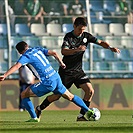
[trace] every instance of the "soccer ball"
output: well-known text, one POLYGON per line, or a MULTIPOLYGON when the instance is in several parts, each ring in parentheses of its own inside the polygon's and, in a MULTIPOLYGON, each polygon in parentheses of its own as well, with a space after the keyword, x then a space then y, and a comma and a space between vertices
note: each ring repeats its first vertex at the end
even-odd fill
POLYGON ((101 115, 100 111, 96 108, 89 108, 94 111, 94 115, 92 115, 89 119, 89 121, 96 121, 100 119, 101 115))

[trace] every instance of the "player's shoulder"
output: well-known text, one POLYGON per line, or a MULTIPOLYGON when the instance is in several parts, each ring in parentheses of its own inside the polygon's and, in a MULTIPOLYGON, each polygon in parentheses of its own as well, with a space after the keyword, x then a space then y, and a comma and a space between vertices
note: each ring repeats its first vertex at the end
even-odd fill
POLYGON ((84 31, 83 34, 88 35, 93 35, 87 31, 84 31))
POLYGON ((68 36, 68 37, 73 35, 72 32, 73 31, 66 33, 65 37, 66 36, 68 36))
POLYGON ((88 37, 86 38, 91 37, 94 36, 90 33, 86 31, 84 31, 82 35, 84 37, 88 37))

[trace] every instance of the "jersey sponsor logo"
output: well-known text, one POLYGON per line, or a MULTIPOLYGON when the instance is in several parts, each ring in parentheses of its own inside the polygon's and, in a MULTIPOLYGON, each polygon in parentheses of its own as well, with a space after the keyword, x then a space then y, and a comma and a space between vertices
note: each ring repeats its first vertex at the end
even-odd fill
POLYGON ((53 72, 47 75, 46 78, 50 78, 52 76, 57 72, 55 71, 53 71, 53 72))
POLYGON ((51 66, 45 69, 46 74, 47 73, 52 70, 53 70, 52 66, 51 66))

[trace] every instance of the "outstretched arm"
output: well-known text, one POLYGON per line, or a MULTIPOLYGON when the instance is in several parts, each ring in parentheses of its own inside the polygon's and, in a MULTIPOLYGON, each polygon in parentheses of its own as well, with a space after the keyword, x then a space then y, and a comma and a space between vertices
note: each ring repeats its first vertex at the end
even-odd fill
POLYGON ((120 50, 117 48, 110 46, 108 43, 101 40, 98 40, 98 44, 104 48, 107 49, 109 49, 113 52, 120 53, 120 50))
POLYGON ((0 81, 2 81, 8 76, 20 68, 22 65, 21 63, 17 63, 11 67, 4 75, 0 76, 0 81))
POLYGON ((61 58, 55 51, 49 50, 48 51, 48 55, 54 56, 57 61, 58 61, 61 66, 61 67, 65 69, 66 67, 66 66, 63 62, 61 58))

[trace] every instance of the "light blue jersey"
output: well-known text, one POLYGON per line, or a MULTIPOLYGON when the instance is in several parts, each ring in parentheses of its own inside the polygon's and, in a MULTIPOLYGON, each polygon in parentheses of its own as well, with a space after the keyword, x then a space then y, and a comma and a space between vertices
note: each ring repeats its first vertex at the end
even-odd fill
MULTIPOLYGON (((19 58, 18 62, 22 64, 22 65, 31 64, 36 70, 40 77, 40 81, 42 82, 36 84, 32 86, 31 85, 32 90, 37 96, 41 96, 50 91, 53 91, 58 88, 58 89, 63 87, 64 89, 64 86, 62 86, 62 81, 61 81, 59 76, 57 72, 53 69, 49 62, 47 58, 48 54, 48 50, 44 48, 38 47, 34 47, 36 48, 30 48, 19 58), (42 94, 37 94, 37 89, 39 89, 39 91, 44 91, 42 94), (48 92, 46 90, 47 88, 48 92), (57 84, 58 82, 58 86, 57 84), (44 90, 45 87, 45 91, 44 90)), ((64 93, 65 90, 61 92, 59 92, 60 94, 64 93)))
POLYGON ((39 47, 34 47, 36 48, 30 48, 19 58, 18 62, 22 64, 23 65, 30 64, 35 68, 38 73, 40 77, 40 82, 41 80, 42 84, 47 85, 51 85, 53 81, 57 79, 58 77, 59 79, 59 76, 57 72, 53 69, 49 62, 47 58, 48 54, 48 49, 43 48, 39 47))

